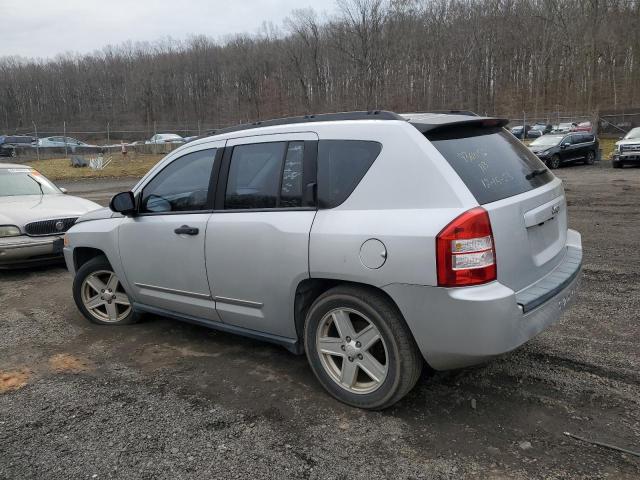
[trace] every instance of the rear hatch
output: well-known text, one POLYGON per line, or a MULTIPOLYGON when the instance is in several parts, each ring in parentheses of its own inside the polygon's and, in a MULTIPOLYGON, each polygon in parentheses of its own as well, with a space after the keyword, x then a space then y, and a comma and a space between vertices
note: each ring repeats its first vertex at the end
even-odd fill
POLYGON ((477 124, 443 126, 424 133, 456 172, 482 207, 489 213, 494 238, 498 281, 516 291, 520 290, 538 281, 559 264, 564 256, 567 232, 566 201, 562 184, 530 150, 505 130, 486 121, 488 126, 477 124))

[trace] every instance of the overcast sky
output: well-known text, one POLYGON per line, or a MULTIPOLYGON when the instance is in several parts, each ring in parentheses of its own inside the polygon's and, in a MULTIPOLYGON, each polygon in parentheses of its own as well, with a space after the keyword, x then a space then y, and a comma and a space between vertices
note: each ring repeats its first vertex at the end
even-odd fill
POLYGON ((326 13, 330 14, 335 11, 335 0, 0 0, 1 21, 0 34, 0 56, 52 57, 59 53, 74 52, 87 53, 110 44, 114 45, 127 40, 138 41, 152 41, 168 36, 177 39, 184 39, 191 35, 204 34, 220 40, 233 33, 257 33, 264 21, 271 22, 279 27, 293 9, 312 7, 320 14, 326 13))

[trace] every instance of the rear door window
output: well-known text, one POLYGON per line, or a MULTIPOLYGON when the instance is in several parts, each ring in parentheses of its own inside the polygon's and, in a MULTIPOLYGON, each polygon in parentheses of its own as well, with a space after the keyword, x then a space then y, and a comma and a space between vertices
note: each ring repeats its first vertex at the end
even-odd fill
POLYGON ((553 180, 554 176, 537 157, 517 139, 501 128, 456 127, 431 134, 427 133, 427 137, 456 172, 480 204, 486 204, 535 189, 553 180))
POLYGON ((349 197, 371 166, 380 153, 382 148, 380 143, 372 141, 348 140, 320 140, 318 146, 318 199, 320 208, 332 208, 341 204, 349 197))
POLYGON ((225 197, 225 209, 253 209, 276 208, 278 202, 282 164, 287 146, 287 142, 274 142, 243 145, 234 147, 230 165, 225 197))

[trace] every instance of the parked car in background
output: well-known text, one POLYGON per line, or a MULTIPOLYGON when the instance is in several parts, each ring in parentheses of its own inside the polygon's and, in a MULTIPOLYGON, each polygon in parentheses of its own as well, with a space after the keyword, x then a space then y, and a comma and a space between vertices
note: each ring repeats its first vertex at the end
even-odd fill
POLYGON ((169 133, 163 133, 161 134, 157 134, 153 136, 149 140, 144 143, 148 144, 178 144, 185 143, 185 141, 180 135, 169 133))
POLYGON ((576 125, 572 131, 581 132, 592 132, 592 123, 589 121, 584 121, 586 122, 581 122, 576 125))
POLYGON ((532 126, 531 130, 529 133, 529 138, 537 138, 545 134, 547 134, 551 132, 553 128, 551 124, 537 123, 536 124, 532 126))
POLYGON ((622 139, 615 143, 615 148, 612 159, 612 166, 615 168, 621 168, 625 165, 640 165, 640 127, 631 129, 622 139))
POLYGON ((73 224, 78 217, 101 206, 93 202, 66 194, 65 190, 60 189, 34 169, 18 164, 0 163, 0 269, 54 261, 62 258, 63 241, 62 236, 73 224))
POLYGON ((529 133, 532 127, 529 125, 525 125, 524 128, 521 124, 520 126, 516 126, 511 128, 511 132, 515 137, 520 139, 522 140, 529 137, 529 133))
POLYGON ((72 137, 66 136, 52 136, 38 139, 38 147, 43 148, 65 148, 70 149, 73 153, 77 147, 92 147, 93 145, 88 144, 72 137))
POLYGON ((32 147, 36 141, 35 137, 23 135, 4 135, 0 137, 0 156, 9 157, 16 157, 18 149, 32 147))
POLYGON ((147 312, 269 341, 305 355, 320 384, 334 397, 353 406, 378 410, 394 404, 415 386, 426 359, 432 369, 445 370, 476 364, 518 347, 559 319, 578 288, 582 259, 581 234, 567 228, 567 205, 562 184, 535 155, 503 128, 508 120, 458 114, 398 114, 377 111, 328 114, 275 120, 224 129, 178 148, 165 157, 131 190, 112 197, 110 208, 83 215, 67 234, 64 251, 68 269, 74 276, 72 291, 77 307, 89 321, 109 325, 129 324, 147 312))
POLYGON ((528 133, 527 136, 527 138, 531 139, 538 138, 543 135, 543 132, 539 130, 536 130, 532 128, 528 133))
POLYGON ((572 131, 577 127, 577 123, 573 122, 568 122, 570 123, 561 123, 553 128, 552 132, 551 133, 557 134, 568 133, 572 131))
POLYGON ((598 153, 599 143, 597 139, 592 133, 573 132, 565 135, 559 135, 551 134, 545 135, 533 141, 529 146, 532 152, 538 156, 549 168, 555 169, 560 167, 563 163, 581 161, 591 166, 595 161, 598 153))

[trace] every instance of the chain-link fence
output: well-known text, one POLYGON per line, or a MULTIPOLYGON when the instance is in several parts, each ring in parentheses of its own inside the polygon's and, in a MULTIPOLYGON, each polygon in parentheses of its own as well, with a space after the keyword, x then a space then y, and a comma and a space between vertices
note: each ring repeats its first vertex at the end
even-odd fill
POLYGON ((30 137, 30 142, 8 145, 0 154, 11 157, 16 161, 39 160, 74 156, 94 156, 100 154, 121 152, 134 157, 139 154, 165 154, 197 136, 209 133, 220 127, 207 124, 183 125, 155 123, 149 126, 129 126, 122 128, 113 128, 108 122, 103 129, 69 128, 66 122, 61 122, 60 128, 50 125, 40 126, 35 123, 29 128, 22 128, 10 133, 11 136, 30 137), (157 138, 159 134, 174 134, 181 138, 175 139, 157 138))
MULTIPOLYGON (((157 122, 147 125, 138 125, 114 126, 109 122, 102 128, 78 128, 78 124, 70 125, 63 121, 57 126, 49 124, 40 126, 33 122, 30 128, 21 128, 7 134, 31 136, 34 142, 16 146, 12 151, 0 151, 1 155, 14 157, 15 161, 69 157, 73 155, 88 156, 110 153, 124 153, 131 157, 148 154, 165 154, 181 145, 181 142, 171 143, 155 137, 159 134, 175 134, 186 140, 210 133, 224 126, 197 122, 192 124, 161 123, 157 122)), ((582 124, 581 129, 591 128, 593 132, 602 137, 616 138, 624 135, 632 128, 640 126, 640 108, 632 110, 590 112, 570 112, 558 110, 543 112, 522 112, 509 115, 496 114, 496 116, 512 119, 508 127, 545 125, 545 131, 573 129, 582 124)))

